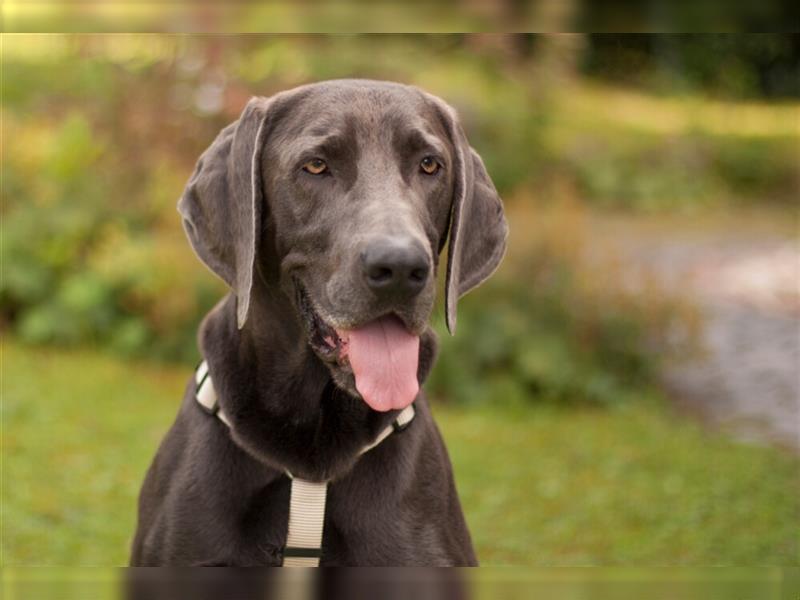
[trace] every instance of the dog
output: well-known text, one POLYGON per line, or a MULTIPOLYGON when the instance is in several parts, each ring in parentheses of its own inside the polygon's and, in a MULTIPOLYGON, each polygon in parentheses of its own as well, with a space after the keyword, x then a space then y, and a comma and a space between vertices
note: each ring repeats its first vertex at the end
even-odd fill
POLYGON ((438 341, 428 322, 434 305, 439 258, 446 245, 445 322, 451 334, 455 333, 457 300, 495 272, 505 252, 508 229, 501 200, 478 154, 471 148, 454 110, 441 99, 410 85, 367 80, 335 80, 302 86, 267 98, 252 98, 237 121, 224 128, 200 158, 177 206, 195 255, 232 290, 201 322, 197 339, 226 422, 199 410, 195 378, 190 381, 176 419, 159 448, 140 491, 137 526, 130 562, 132 566, 279 566, 284 562, 293 478, 328 484, 319 564, 323 566, 467 566, 478 564, 455 487, 449 456, 420 387, 433 365, 438 341), (414 421, 363 453, 409 405, 415 409, 414 421))

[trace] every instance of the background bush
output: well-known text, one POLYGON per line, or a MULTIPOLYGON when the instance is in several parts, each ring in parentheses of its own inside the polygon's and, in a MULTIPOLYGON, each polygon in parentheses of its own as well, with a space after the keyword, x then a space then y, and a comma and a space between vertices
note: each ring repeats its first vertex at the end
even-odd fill
POLYGON ((437 322, 442 349, 427 387, 434 397, 462 402, 520 407, 531 401, 556 405, 580 403, 607 406, 653 395, 657 373, 665 360, 693 352, 699 317, 694 308, 647 277, 638 278, 635 286, 625 285, 624 266, 611 257, 587 256, 585 249, 589 225, 586 210, 566 197, 528 216, 512 215, 524 240, 513 241, 509 255, 516 255, 478 295, 468 295, 459 302, 458 332, 453 338, 446 332, 441 315, 437 322))

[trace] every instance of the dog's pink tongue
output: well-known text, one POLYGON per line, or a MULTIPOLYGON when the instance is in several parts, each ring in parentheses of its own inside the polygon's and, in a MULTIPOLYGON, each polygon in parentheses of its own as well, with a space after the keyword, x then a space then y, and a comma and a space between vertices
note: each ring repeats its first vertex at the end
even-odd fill
POLYGON ((419 337, 408 332, 400 320, 396 317, 388 316, 376 320, 356 329, 347 331, 347 354, 355 376, 356 388, 368 405, 375 410, 383 412, 391 410, 404 408, 413 402, 419 390, 417 375, 419 348, 419 337))

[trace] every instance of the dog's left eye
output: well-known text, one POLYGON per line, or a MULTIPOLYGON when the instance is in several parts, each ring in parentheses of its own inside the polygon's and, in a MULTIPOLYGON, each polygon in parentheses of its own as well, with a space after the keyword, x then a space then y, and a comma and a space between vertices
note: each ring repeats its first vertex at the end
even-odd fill
POLYGON ((420 165, 421 170, 425 173, 429 175, 433 175, 439 170, 440 166, 436 159, 431 156, 426 156, 421 160, 420 165))
POLYGON ((322 174, 326 172, 328 168, 326 163, 321 159, 316 158, 309 161, 303 165, 303 169, 309 173, 314 175, 318 175, 322 174))

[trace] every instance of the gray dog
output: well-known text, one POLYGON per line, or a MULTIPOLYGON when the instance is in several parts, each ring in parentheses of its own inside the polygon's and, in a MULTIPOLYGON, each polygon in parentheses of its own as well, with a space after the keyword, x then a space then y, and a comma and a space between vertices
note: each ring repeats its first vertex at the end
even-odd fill
POLYGON ((426 379, 436 354, 436 336, 427 323, 434 304, 438 258, 447 242, 445 305, 447 329, 454 333, 458 298, 487 279, 498 266, 506 248, 507 226, 501 202, 480 158, 469 145, 452 109, 439 99, 413 87, 388 82, 341 80, 309 85, 250 101, 237 121, 224 129, 201 157, 178 205, 191 246, 204 264, 225 281, 232 291, 202 320, 199 345, 212 379, 216 418, 206 413, 202 377, 189 383, 179 414, 159 449, 141 491, 131 565, 282 565, 289 554, 290 506, 301 518, 308 507, 295 508, 295 484, 305 483, 323 490, 319 548, 309 550, 321 565, 477 565, 453 480, 449 458, 419 385, 426 379), (413 420, 396 426, 410 409, 413 420))

